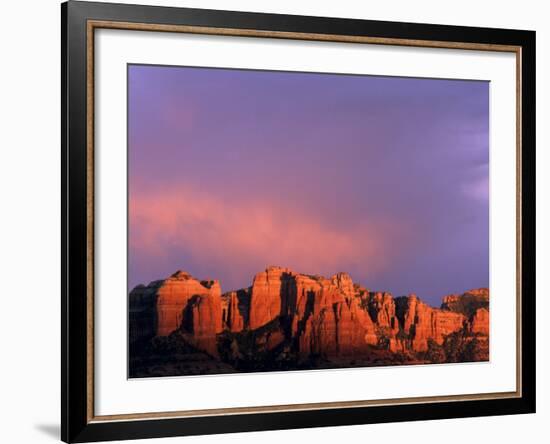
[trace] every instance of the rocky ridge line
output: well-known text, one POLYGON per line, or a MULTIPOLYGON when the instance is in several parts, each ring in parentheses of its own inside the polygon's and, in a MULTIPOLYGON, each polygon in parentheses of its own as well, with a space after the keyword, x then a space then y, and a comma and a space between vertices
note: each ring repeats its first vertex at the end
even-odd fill
POLYGON ((258 350, 280 356, 293 356, 300 360, 321 357, 328 360, 364 356, 375 350, 386 350, 390 353, 409 355, 438 352, 451 339, 462 347, 467 347, 474 337, 476 348, 473 353, 475 360, 488 360, 489 308, 489 291, 485 288, 472 290, 460 295, 451 295, 444 297, 440 308, 433 308, 413 294, 395 298, 388 292, 373 292, 353 282, 348 273, 339 273, 329 278, 298 273, 284 267, 270 267, 255 275, 251 287, 221 294, 221 285, 217 280, 201 281, 182 270, 165 279, 134 287, 129 296, 130 343, 134 344, 177 333, 185 342, 216 359, 239 359, 258 350), (251 333, 253 338, 253 344, 242 339, 251 333))

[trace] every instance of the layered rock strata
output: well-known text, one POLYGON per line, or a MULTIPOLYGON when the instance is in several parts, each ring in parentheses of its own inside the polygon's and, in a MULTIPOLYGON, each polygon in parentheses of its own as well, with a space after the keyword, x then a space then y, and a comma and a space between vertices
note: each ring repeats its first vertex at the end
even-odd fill
POLYGON ((130 342, 134 343, 178 333, 192 346, 214 357, 229 353, 233 356, 242 356, 251 350, 237 340, 243 335, 252 332, 255 349, 274 350, 305 360, 316 356, 328 359, 367 356, 371 350, 386 350, 392 353, 425 353, 437 346, 443 347, 450 335, 468 335, 472 337, 489 337, 489 289, 475 289, 460 295, 444 296, 441 308, 432 308, 414 294, 395 298, 388 292, 373 292, 353 282, 348 273, 339 273, 329 278, 297 273, 287 268, 269 267, 254 277, 251 287, 222 294, 219 282, 214 280, 202 281, 181 270, 166 279, 135 287, 129 297, 130 342), (220 336, 231 334, 230 350, 220 350, 220 336))

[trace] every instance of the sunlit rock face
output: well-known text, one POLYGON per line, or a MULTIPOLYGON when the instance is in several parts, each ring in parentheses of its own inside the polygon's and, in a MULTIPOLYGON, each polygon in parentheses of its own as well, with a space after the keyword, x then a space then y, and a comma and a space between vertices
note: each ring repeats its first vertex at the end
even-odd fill
POLYGON ((166 336, 180 327, 182 323, 184 311, 192 297, 211 295, 219 300, 221 296, 221 289, 218 281, 200 281, 194 278, 190 274, 183 271, 178 271, 166 279, 152 282, 146 287, 142 285, 133 289, 129 298, 131 325, 133 319, 141 325, 130 331, 135 331, 137 335, 145 337, 150 336, 166 336))
POLYGON ((367 312, 361 306, 361 301, 357 296, 351 277, 345 273, 339 273, 328 279, 317 276, 310 276, 298 275, 297 282, 297 305, 294 315, 292 332, 299 338, 299 352, 301 356, 307 356, 311 354, 326 356, 343 356, 363 353, 369 346, 377 343, 375 327, 367 312))
POLYGON ((244 299, 247 295, 247 291, 241 290, 239 292, 233 291, 226 293, 222 296, 222 319, 224 328, 225 328, 232 332, 239 332, 244 329, 245 321, 245 317, 243 313, 248 308, 242 306, 245 304, 244 299))
POLYGON ((489 313, 488 309, 482 308, 478 308, 472 316, 470 322, 470 331, 475 334, 489 335, 489 313))
POLYGON ((189 301, 184 312, 184 321, 181 326, 184 333, 188 333, 187 339, 190 343, 198 348, 207 352, 212 355, 217 355, 217 344, 216 335, 222 332, 222 312, 221 295, 219 291, 208 294, 194 296, 189 301))
POLYGON ((294 273, 287 268, 275 267, 269 267, 264 271, 257 274, 254 278, 251 291, 250 301, 249 324, 250 329, 256 329, 268 323, 284 313, 289 309, 287 305, 292 297, 293 286, 295 282, 294 273))
POLYGON ((463 314, 454 312, 449 310, 436 309, 429 306, 420 300, 417 296, 413 294, 399 301, 400 308, 399 313, 404 333, 407 335, 410 342, 410 349, 417 352, 428 350, 428 342, 430 339, 439 345, 443 344, 445 337, 451 333, 460 330, 463 326, 466 319, 463 314))
POLYGON ((271 266, 253 276, 251 287, 222 293, 220 282, 213 280, 200 280, 183 271, 179 271, 167 278, 135 287, 129 295, 130 343, 136 343, 176 335, 191 347, 221 361, 261 367, 261 359, 269 359, 272 366, 281 365, 278 360, 307 363, 313 359, 330 361, 346 359, 366 359, 375 355, 383 356, 383 362, 399 358, 404 362, 417 362, 449 356, 459 360, 467 352, 476 360, 488 359, 489 311, 489 289, 475 289, 460 295, 449 295, 444 297, 440 308, 431 307, 414 294, 394 298, 389 292, 371 291, 354 282, 348 273, 338 273, 328 278, 322 276, 301 274, 287 268, 271 266))

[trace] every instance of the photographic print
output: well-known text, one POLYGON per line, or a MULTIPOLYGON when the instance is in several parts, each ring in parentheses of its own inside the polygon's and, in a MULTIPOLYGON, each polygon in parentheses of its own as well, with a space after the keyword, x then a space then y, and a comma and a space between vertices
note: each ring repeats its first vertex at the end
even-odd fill
POLYGON ((534 31, 370 20, 72 1, 61 6, 61 358, 61 436, 65 442, 88 442, 533 413, 536 409, 536 232, 535 228, 536 142, 536 35, 534 31))
POLYGON ((489 82, 457 79, 411 78, 325 73, 251 70, 129 64, 128 69, 128 373, 131 378, 489 361, 489 82))

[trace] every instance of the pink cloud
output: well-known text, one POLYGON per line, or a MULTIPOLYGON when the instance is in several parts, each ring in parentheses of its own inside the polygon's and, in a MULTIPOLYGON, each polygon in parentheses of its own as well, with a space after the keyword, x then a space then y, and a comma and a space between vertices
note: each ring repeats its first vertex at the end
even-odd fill
POLYGON ((268 200, 256 199, 227 201, 210 194, 190 188, 174 187, 161 192, 143 191, 133 192, 130 201, 130 254, 145 255, 151 260, 163 260, 168 251, 182 250, 203 263, 223 264, 226 274, 237 275, 243 266, 253 267, 258 271, 269 264, 288 266, 300 272, 326 274, 341 271, 350 271, 350 267, 376 273, 384 270, 391 264, 393 257, 393 245, 405 242, 408 236, 405 227, 388 221, 350 220, 345 223, 346 228, 336 227, 329 222, 335 218, 346 218, 346 213, 338 214, 338 207, 329 216, 313 216, 311 212, 268 200))

